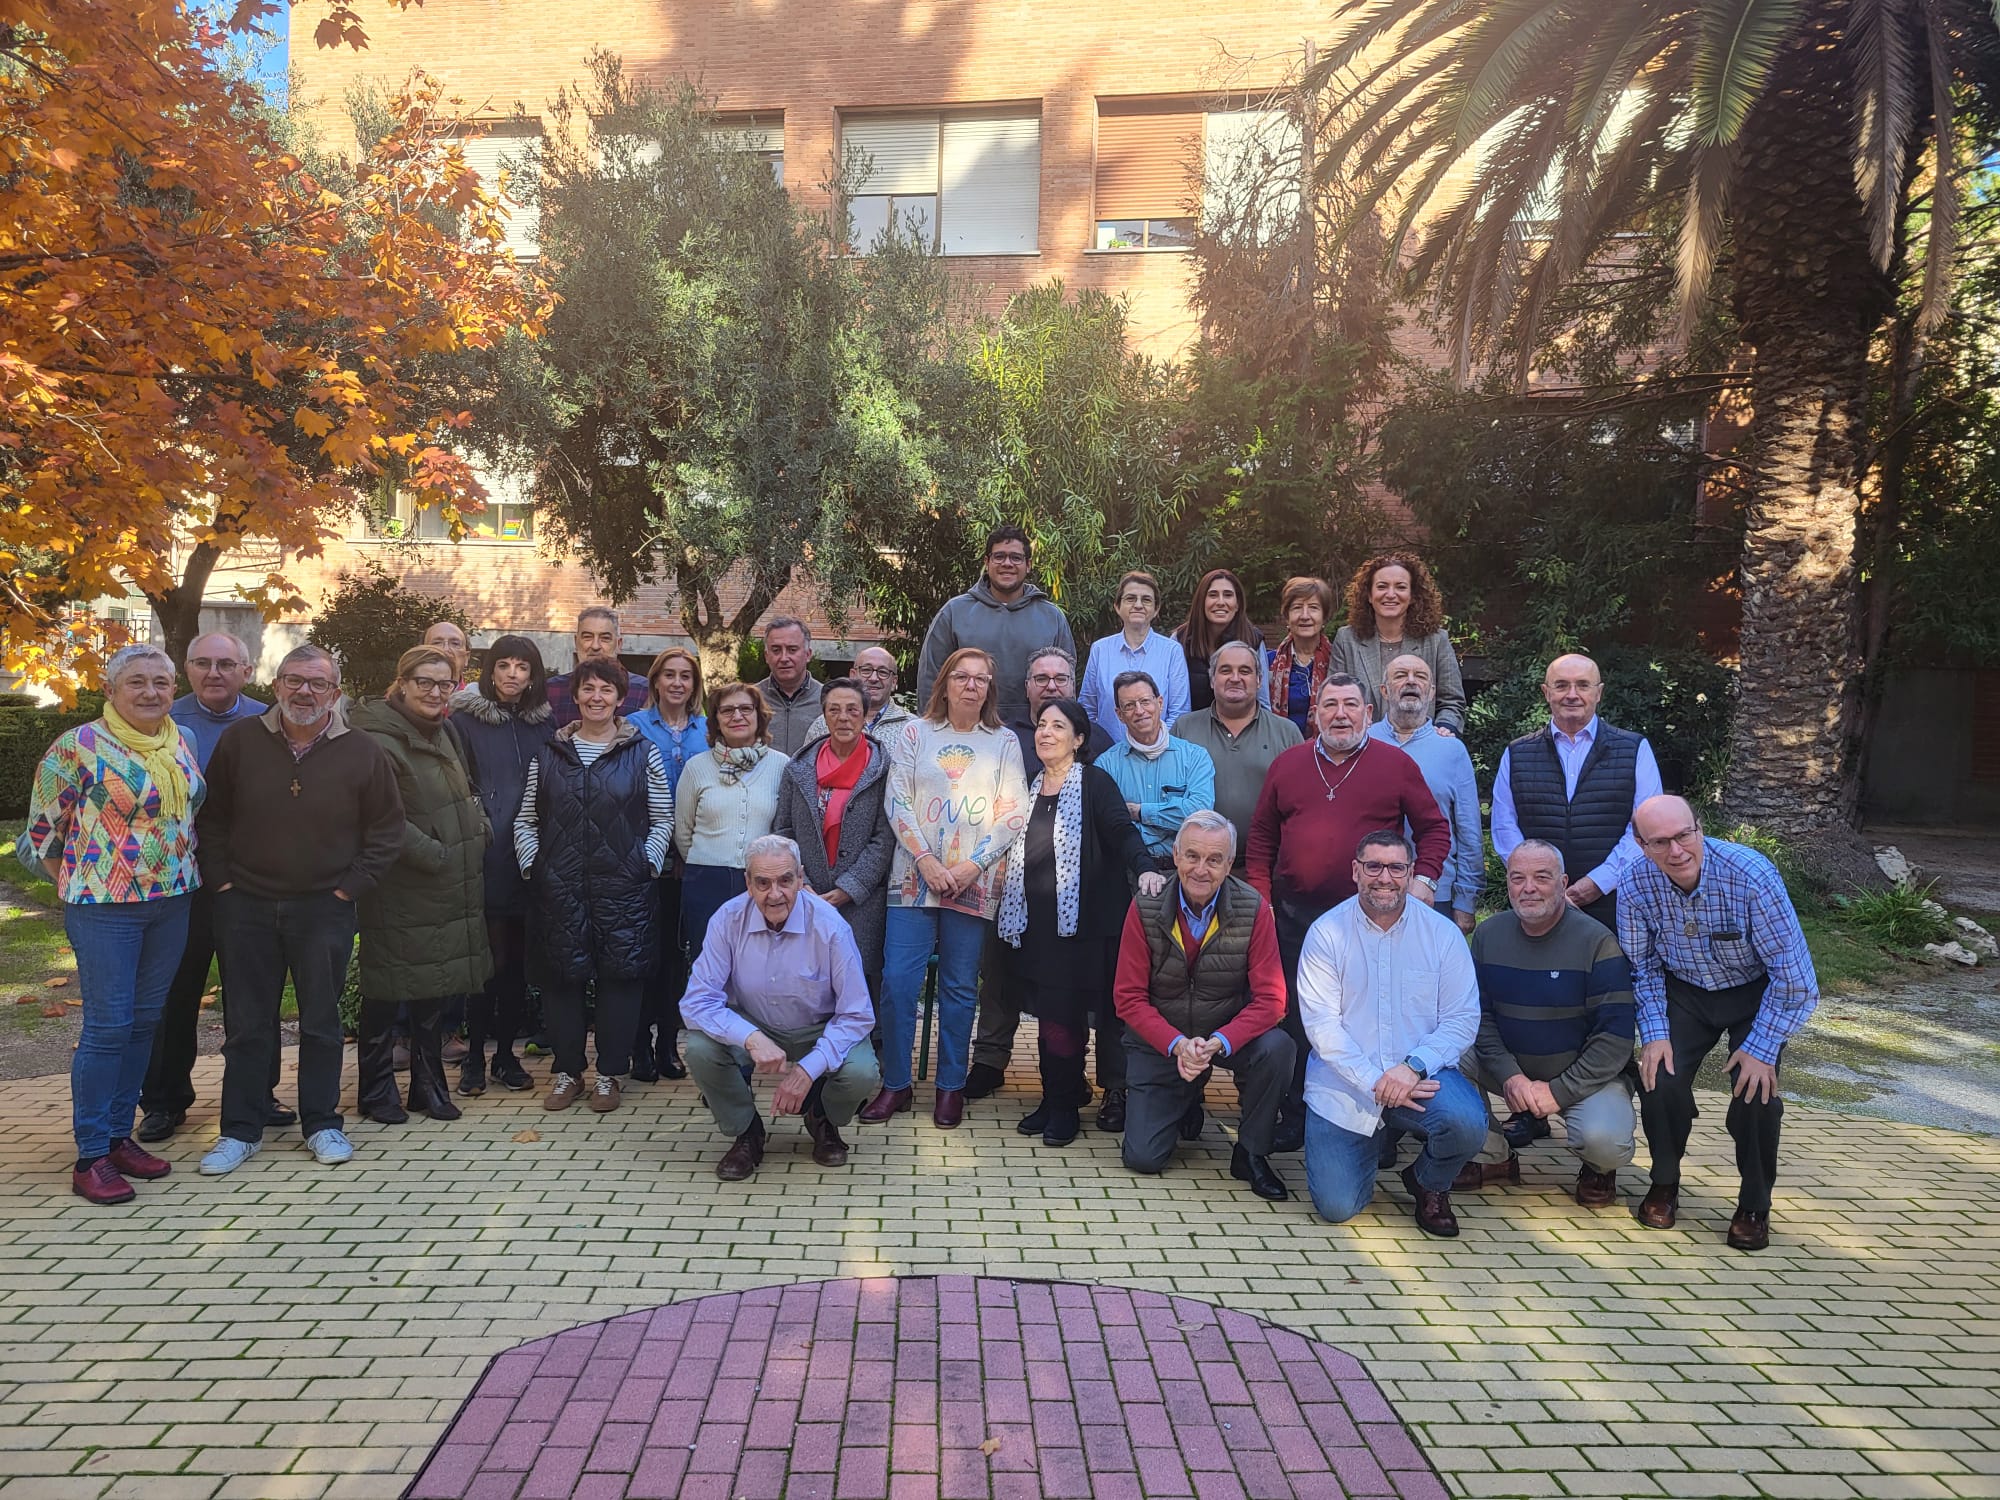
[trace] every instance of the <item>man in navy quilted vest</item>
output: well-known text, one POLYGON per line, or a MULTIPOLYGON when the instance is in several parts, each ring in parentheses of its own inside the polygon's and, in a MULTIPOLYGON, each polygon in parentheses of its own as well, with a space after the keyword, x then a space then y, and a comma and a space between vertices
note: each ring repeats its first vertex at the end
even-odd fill
POLYGON ((1597 714, 1604 688, 1597 664, 1584 655, 1559 656, 1547 668, 1542 689, 1552 720, 1547 728, 1514 740, 1503 753, 1494 782, 1491 805, 1491 837, 1496 852, 1504 862, 1525 838, 1543 840, 1560 849, 1569 878, 1567 901, 1616 932, 1616 892, 1622 876, 1643 857, 1630 828, 1633 809, 1664 790, 1654 752, 1644 736, 1603 721, 1597 714))

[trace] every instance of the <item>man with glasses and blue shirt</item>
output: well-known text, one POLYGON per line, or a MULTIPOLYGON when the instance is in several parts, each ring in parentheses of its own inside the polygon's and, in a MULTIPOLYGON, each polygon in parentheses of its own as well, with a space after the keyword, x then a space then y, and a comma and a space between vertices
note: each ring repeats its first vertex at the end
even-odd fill
POLYGON ((1769 859, 1745 845, 1705 837, 1690 805, 1678 796, 1660 795, 1643 802, 1633 813, 1633 830, 1646 862, 1632 867, 1620 887, 1619 939, 1630 962, 1640 1044, 1641 1117, 1652 1159, 1651 1186, 1637 1214, 1645 1227, 1667 1230, 1676 1224, 1682 1161, 1696 1116, 1695 1077, 1703 1060, 1725 1036, 1732 1048, 1725 1066, 1732 1082, 1726 1124, 1736 1148, 1740 1196, 1725 1239, 1732 1248, 1754 1252, 1766 1248, 1783 1106, 1776 1087, 1782 1050, 1812 1015, 1818 1000, 1817 973, 1784 882, 1769 859))
POLYGON ((287 977, 292 982, 299 1018, 298 1092, 300 1127, 316 1160, 330 1166, 352 1158, 339 1106, 344 1039, 338 1010, 357 928, 356 898, 374 887, 402 853, 405 813, 390 756, 372 736, 351 730, 338 707, 341 669, 331 653, 310 643, 296 648, 278 665, 277 706, 224 732, 208 768, 209 794, 197 849, 203 884, 215 893, 215 926, 225 977, 221 1137, 199 1164, 203 1176, 230 1173, 260 1150, 268 1118, 270 1073, 280 1042, 279 1010, 287 977))

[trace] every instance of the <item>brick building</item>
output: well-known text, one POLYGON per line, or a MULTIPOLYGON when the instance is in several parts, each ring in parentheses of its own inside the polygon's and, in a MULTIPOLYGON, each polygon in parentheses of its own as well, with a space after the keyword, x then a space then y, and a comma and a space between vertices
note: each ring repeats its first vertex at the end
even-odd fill
MULTIPOLYGON (((471 148, 475 164, 489 170, 522 146, 517 114, 540 121, 558 90, 586 79, 585 58, 598 46, 618 53, 632 77, 696 79, 747 148, 764 152, 792 193, 816 207, 836 153, 859 144, 874 162, 872 174, 850 206, 858 244, 885 222, 914 222, 997 309, 1011 293, 1049 278, 1129 297, 1137 341, 1158 353, 1174 353, 1196 333, 1187 302, 1189 259, 1182 250, 1191 163, 1239 150, 1275 125, 1267 95, 1297 72, 1306 35, 1325 24, 1323 4, 1246 0, 1224 8, 1192 0, 577 0, 437 0, 418 9, 369 8, 367 51, 319 50, 303 37, 293 50, 293 107, 333 141, 351 130, 341 103, 354 84, 395 84, 416 64, 442 79, 472 115, 499 127, 471 148)), ((420 588, 450 592, 466 605, 483 640, 504 629, 540 637, 555 663, 567 663, 574 611, 599 593, 582 564, 545 555, 535 544, 532 507, 498 488, 473 537, 461 543, 377 539, 359 522, 320 559, 292 563, 287 573, 315 606, 337 573, 373 556, 420 588)), ((636 659, 684 639, 671 588, 656 585, 624 605, 626 651, 636 659)), ((218 619, 257 629, 253 612, 225 605, 233 579, 220 570, 211 586, 218 619)), ((303 616, 270 629, 265 657, 303 632, 303 616)), ((523 213, 512 227, 517 250, 533 253, 535 223, 523 213)), ((777 609, 812 614, 810 600, 797 588, 777 609)), ((831 655, 873 635, 859 619, 831 655)), ((406 526, 421 539, 437 522, 417 515, 406 526)))

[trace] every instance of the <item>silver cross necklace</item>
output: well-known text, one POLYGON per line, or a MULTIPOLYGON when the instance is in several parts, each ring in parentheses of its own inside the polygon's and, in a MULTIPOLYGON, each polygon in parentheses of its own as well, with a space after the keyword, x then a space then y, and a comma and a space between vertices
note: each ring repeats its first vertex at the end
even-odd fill
POLYGON ((1316 772, 1326 790, 1325 800, 1331 803, 1354 772, 1369 743, 1365 737, 1349 758, 1346 769, 1337 783, 1328 783, 1322 762, 1326 758, 1323 752, 1323 741, 1315 745, 1313 760, 1316 772))

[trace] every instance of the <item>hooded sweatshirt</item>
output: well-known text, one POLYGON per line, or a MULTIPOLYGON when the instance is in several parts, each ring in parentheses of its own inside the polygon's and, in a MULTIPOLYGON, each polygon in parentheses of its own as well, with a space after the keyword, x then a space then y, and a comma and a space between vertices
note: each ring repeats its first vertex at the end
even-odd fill
POLYGON ((1075 641, 1064 612, 1035 584, 1027 583, 1018 597, 1004 603, 993 595, 984 573, 972 588, 949 601, 934 620, 926 636, 919 661, 916 689, 917 710, 921 715, 944 664, 956 649, 977 648, 989 653, 995 664, 998 711, 1003 720, 1013 721, 1025 715, 1027 665, 1035 650, 1058 645, 1075 656, 1075 641))

